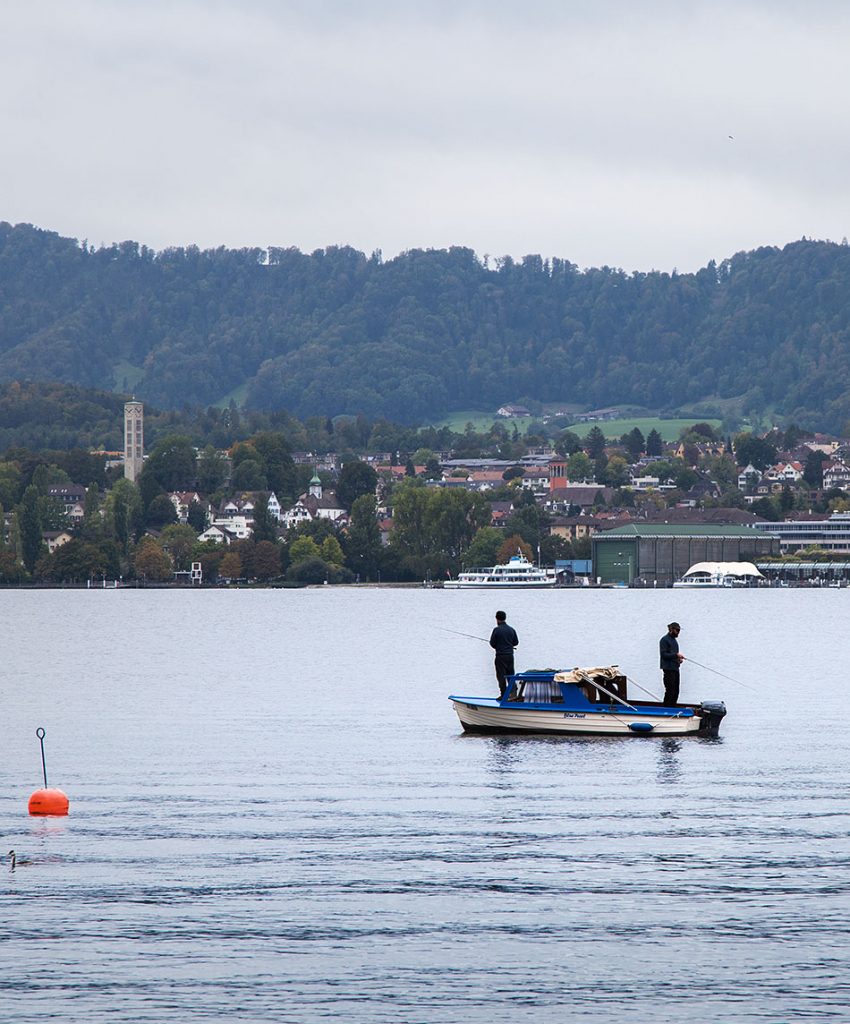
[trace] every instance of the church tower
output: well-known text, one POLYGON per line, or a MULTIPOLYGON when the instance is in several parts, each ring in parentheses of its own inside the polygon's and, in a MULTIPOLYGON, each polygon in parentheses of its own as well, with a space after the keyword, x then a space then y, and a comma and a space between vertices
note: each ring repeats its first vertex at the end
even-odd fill
POLYGON ((124 404, 124 477, 132 482, 136 482, 141 471, 143 463, 144 442, 143 431, 143 406, 141 402, 132 401, 124 404))

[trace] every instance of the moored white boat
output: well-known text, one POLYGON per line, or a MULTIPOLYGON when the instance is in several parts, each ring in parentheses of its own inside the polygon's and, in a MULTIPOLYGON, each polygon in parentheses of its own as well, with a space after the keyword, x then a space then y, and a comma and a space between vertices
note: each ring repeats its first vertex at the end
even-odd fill
POLYGON ((765 578, 752 562, 702 562, 691 566, 681 579, 673 583, 673 588, 710 589, 752 586, 765 578))
POLYGON ((495 589, 538 588, 554 587, 558 581, 555 570, 536 566, 521 554, 516 554, 506 563, 484 568, 473 568, 461 572, 455 580, 447 580, 442 587, 449 589, 476 589, 480 588, 495 589))
POLYGON ((515 674, 510 696, 503 698, 450 696, 464 731, 485 733, 502 732, 608 735, 715 735, 726 712, 725 705, 719 701, 667 706, 660 702, 628 699, 628 680, 616 666, 586 669, 531 671, 515 674))

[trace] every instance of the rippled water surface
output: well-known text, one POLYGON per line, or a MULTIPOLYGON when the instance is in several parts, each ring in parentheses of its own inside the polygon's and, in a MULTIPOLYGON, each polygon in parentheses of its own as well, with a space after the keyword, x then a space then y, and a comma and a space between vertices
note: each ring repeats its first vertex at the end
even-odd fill
POLYGON ((419 590, 325 588, 303 591, 167 592, 163 591, 1 592, 3 644, 0 822, 4 843, 28 863, 0 868, 0 1022, 314 1021, 399 1022, 648 1021, 846 1021, 850 1016, 850 755, 848 591, 678 592, 563 591, 493 595, 419 590), (495 693, 489 647, 443 630, 488 636, 497 600, 521 636, 517 668, 619 663, 643 685, 658 688, 657 641, 671 617, 682 622, 681 650, 698 661, 747 683, 749 689, 686 663, 682 699, 725 698, 729 711, 718 739, 464 737, 445 695, 495 693), (42 783, 36 726, 45 727, 48 779, 71 797, 70 817, 39 820, 26 815, 28 795, 42 783))

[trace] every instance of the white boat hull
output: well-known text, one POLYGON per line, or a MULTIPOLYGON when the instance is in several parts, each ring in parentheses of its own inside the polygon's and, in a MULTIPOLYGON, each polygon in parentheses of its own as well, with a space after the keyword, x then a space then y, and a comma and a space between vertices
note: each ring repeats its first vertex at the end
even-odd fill
POLYGON ((498 589, 551 589, 557 585, 555 580, 527 582, 493 581, 472 581, 448 580, 443 583, 443 589, 485 589, 489 590, 498 589))
POLYGON ((617 735, 683 735, 699 733, 703 719, 693 714, 681 717, 667 716, 661 717, 631 713, 625 709, 604 712, 513 708, 496 705, 491 706, 453 701, 454 708, 464 729, 470 731, 495 732, 499 731, 570 734, 617 735))

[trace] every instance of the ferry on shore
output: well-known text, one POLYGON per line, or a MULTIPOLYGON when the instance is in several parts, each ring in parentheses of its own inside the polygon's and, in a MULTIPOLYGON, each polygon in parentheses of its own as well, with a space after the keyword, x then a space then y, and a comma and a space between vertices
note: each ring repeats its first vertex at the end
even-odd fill
POLYGON ((557 585, 557 576, 555 570, 536 566, 519 552, 506 563, 486 568, 474 568, 461 572, 455 580, 448 580, 443 583, 444 589, 476 589, 551 588, 557 585))

